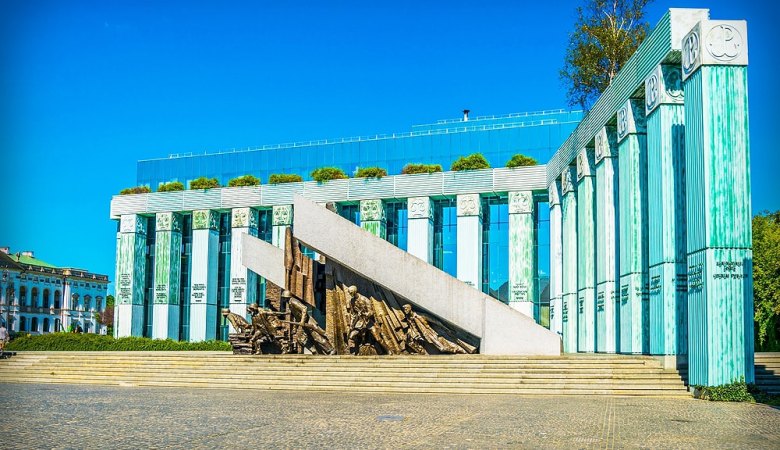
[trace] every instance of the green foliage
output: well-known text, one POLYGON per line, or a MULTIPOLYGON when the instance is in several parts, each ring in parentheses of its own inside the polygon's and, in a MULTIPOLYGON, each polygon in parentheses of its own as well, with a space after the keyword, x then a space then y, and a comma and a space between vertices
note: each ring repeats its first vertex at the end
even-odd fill
POLYGON ((570 36, 563 67, 560 71, 560 77, 567 90, 568 102, 570 106, 578 106, 588 110, 611 83, 623 66, 633 54, 647 35, 649 28, 644 19, 644 7, 653 0, 585 0, 585 5, 577 8, 577 20, 570 36))
POLYGON ((388 175, 386 169, 379 167, 367 167, 363 168, 360 168, 354 178, 381 178, 388 175))
POLYGON ((210 341, 193 343, 187 342, 179 342, 171 340, 159 340, 137 337, 125 337, 116 339, 111 336, 85 333, 49 333, 41 335, 29 335, 21 336, 8 343, 6 349, 10 351, 229 351, 233 348, 228 342, 220 341, 210 341))
POLYGON ((163 192, 180 191, 184 190, 184 184, 178 181, 166 183, 160 183, 157 190, 159 192, 163 192))
POLYGON ((115 303, 115 299, 113 295, 109 294, 106 298, 106 304, 105 308, 102 312, 94 311, 94 318, 98 323, 107 327, 107 335, 113 335, 114 309, 115 303))
POLYGON ((229 179, 228 186, 231 187, 257 186, 261 184, 260 179, 252 175, 247 174, 243 176, 237 177, 230 180, 229 179))
POLYGON ((533 166, 538 165, 538 161, 535 159, 522 154, 515 154, 506 164, 506 168, 511 168, 525 166, 533 166))
POLYGON ((322 167, 315 170, 311 172, 311 178, 318 182, 324 182, 332 180, 340 179, 344 179, 349 178, 342 169, 335 167, 322 167))
POLYGON ((772 213, 764 212, 755 216, 752 221, 753 239, 753 263, 754 317, 756 324, 756 351, 780 351, 780 210, 772 213))
POLYGON ((296 174, 271 174, 269 180, 269 184, 279 184, 297 182, 302 182, 303 180, 301 176, 296 174))
POLYGON ((766 393, 762 391, 754 384, 746 384, 743 376, 740 379, 731 383, 718 386, 694 386, 694 394, 696 398, 713 401, 763 403, 775 406, 780 406, 780 396, 766 393))
POLYGON ((217 179, 213 178, 200 177, 190 182, 190 189, 196 190, 201 189, 208 189, 221 187, 217 179))
POLYGON ((402 169, 401 174, 410 174, 433 173, 442 171, 442 166, 438 164, 422 164, 410 163, 405 165, 402 169))
POLYGON ((136 186, 138 187, 125 188, 120 191, 120 195, 128 195, 139 194, 150 193, 151 191, 150 187, 144 186, 136 186))
POLYGON ((490 166, 486 158, 480 153, 475 153, 464 157, 460 157, 452 164, 451 169, 453 171, 457 171, 474 170, 490 168, 490 166))

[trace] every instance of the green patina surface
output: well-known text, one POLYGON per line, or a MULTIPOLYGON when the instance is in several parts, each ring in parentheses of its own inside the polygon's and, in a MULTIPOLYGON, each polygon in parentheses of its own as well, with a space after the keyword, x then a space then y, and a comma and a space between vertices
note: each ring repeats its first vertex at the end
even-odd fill
POLYGON ((8 256, 14 261, 22 265, 29 265, 48 268, 57 268, 57 266, 48 263, 36 258, 20 254, 9 254, 8 256))
POLYGON ((574 191, 563 194, 562 202, 562 226, 563 238, 562 242, 563 268, 562 274, 563 286, 562 310, 563 332, 564 352, 576 352, 578 336, 577 295, 577 201, 574 191))
POLYGON ((163 304, 178 305, 179 301, 181 265, 181 233, 177 231, 157 231, 155 245, 154 304, 163 304))
POLYGON ((595 208, 595 178, 591 176, 584 176, 579 181, 577 187, 577 279, 578 297, 577 301, 578 327, 578 351, 594 352, 596 348, 596 293, 595 289, 596 281, 595 261, 596 257, 595 208))
POLYGON ((517 302, 534 302, 537 297, 536 268, 535 222, 533 213, 520 213, 516 214, 509 214, 509 280, 510 284, 509 299, 510 304, 517 302))
POLYGON ((117 267, 115 292, 117 305, 142 305, 144 298, 144 284, 146 273, 145 255, 146 235, 142 233, 128 232, 120 232, 117 238, 117 267))
POLYGON ((383 220, 373 220, 369 221, 361 221, 361 228, 367 231, 373 235, 380 237, 384 239, 386 236, 386 222, 383 220))

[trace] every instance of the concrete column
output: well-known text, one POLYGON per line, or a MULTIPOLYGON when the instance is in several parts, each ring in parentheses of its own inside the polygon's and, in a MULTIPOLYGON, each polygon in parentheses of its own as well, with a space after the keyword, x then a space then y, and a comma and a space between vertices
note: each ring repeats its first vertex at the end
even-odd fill
MULTIPOLYGON (((246 305, 256 302, 257 294, 256 290, 257 283, 256 274, 245 267, 241 260, 242 255, 241 234, 247 234, 257 237, 258 211, 252 208, 234 208, 231 213, 231 224, 232 228, 231 241, 230 295, 230 311, 248 319, 246 305)), ((236 332, 230 325, 230 332, 236 332)))
POLYGON ((569 167, 562 174, 562 262, 562 286, 563 290, 562 299, 562 319, 564 352, 576 352, 578 348, 577 280, 577 202, 574 183, 576 175, 574 167, 569 167))
POLYGON ((360 217, 361 227, 370 233, 383 239, 386 239, 386 213, 384 205, 381 199, 373 199, 369 200, 360 200, 360 217))
MULTIPOLYGON (((115 305, 116 303, 115 328, 117 337, 136 336, 143 336, 143 318, 144 288, 146 273, 146 218, 135 214, 120 216, 120 229, 117 235, 115 305)), ((62 289, 61 308, 66 312, 70 304, 70 287, 63 283, 62 289)), ((69 324, 63 312, 62 321, 62 326, 67 328, 69 324)))
POLYGON ((479 194, 457 195, 457 278, 480 291, 482 287, 482 217, 481 200, 479 194))
POLYGON ((576 194, 577 198, 577 250, 578 336, 578 352, 596 352, 596 346, 596 257, 595 248, 596 242, 595 221, 595 158, 593 149, 585 148, 578 153, 576 166, 577 174, 576 194))
POLYGON ((596 277, 597 285, 596 308, 596 343, 598 352, 616 353, 618 347, 617 342, 619 334, 619 297, 616 290, 616 285, 619 280, 619 252, 617 207, 618 203, 618 170, 616 134, 614 127, 603 127, 595 137, 596 219, 596 277))
POLYGON ((742 377, 748 382, 754 382, 754 360, 751 204, 749 167, 748 87, 747 78, 748 49, 746 23, 742 21, 718 21, 702 20, 686 35, 682 43, 682 72, 684 81, 685 141, 689 343, 689 383, 712 386, 731 382, 742 377))
POLYGON ((156 213, 155 259, 154 270, 154 296, 152 338, 157 339, 168 339, 179 340, 180 306, 181 251, 182 239, 182 220, 180 215, 172 212, 156 213))
POLYGON ((408 205, 408 225, 407 252, 430 264, 433 264, 433 207, 432 202, 429 197, 416 197, 407 199, 408 205))
POLYGON ((681 70, 679 66, 659 65, 645 81, 645 106, 647 117, 648 175, 650 340, 650 353, 656 355, 687 355, 687 286, 685 280, 687 275, 685 172, 685 127, 681 70))
POLYGON ((219 236, 219 213, 211 210, 195 210, 192 216, 192 241, 190 283, 190 323, 189 340, 195 342, 216 339, 216 325, 215 318, 217 314, 219 236))
POLYGON ((286 230, 292 226, 293 216, 293 205, 275 205, 272 209, 272 244, 277 247, 283 249, 285 245, 286 230))
POLYGON ((555 180, 550 186, 548 190, 550 213, 550 281, 550 329, 560 335, 563 333, 562 312, 562 297, 563 293, 562 274, 563 267, 562 252, 562 231, 561 198, 561 184, 559 180, 555 180))
POLYGON ((619 153, 619 170, 620 176, 619 189, 620 267, 621 326, 620 352, 634 354, 649 353, 648 251, 648 218, 646 133, 644 104, 641 100, 629 99, 618 112, 617 129, 619 153))
POLYGON ((520 192, 509 192, 508 208, 509 216, 509 306, 532 318, 539 316, 534 307, 538 300, 538 290, 536 277, 537 271, 536 232, 536 213, 532 191, 522 191, 520 192))

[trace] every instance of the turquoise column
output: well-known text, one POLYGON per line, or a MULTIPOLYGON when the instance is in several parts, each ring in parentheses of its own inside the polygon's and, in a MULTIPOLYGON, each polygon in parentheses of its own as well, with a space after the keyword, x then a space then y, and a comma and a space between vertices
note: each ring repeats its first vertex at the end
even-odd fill
MULTIPOLYGON (((116 298, 116 304, 115 331, 116 337, 143 336, 144 318, 144 287, 146 275, 146 248, 147 218, 136 214, 129 214, 120 216, 120 229, 117 235, 116 270, 116 286, 115 290, 116 298)), ((62 303, 63 310, 69 299, 69 291, 63 290, 62 303)))
MULTIPOLYGON (((247 318, 247 305, 257 302, 257 275, 242 264, 242 235, 247 234, 251 236, 257 236, 257 226, 259 218, 258 211, 253 208, 234 208, 231 212, 231 252, 230 275, 230 302, 229 307, 230 311, 247 318)), ((230 332, 234 332, 231 325, 230 332)))
POLYGON ((562 223, 561 200, 561 182, 557 179, 549 186, 548 191, 550 214, 550 242, 549 246, 550 256, 550 329, 560 335, 563 333, 562 312, 562 302, 563 288, 562 273, 563 269, 562 250, 562 223))
POLYGON ((219 212, 211 210, 195 210, 192 215, 192 241, 190 283, 190 321, 189 340, 195 342, 216 339, 217 296, 218 291, 219 221, 219 212))
POLYGON ((745 21, 716 21, 702 20, 684 38, 682 44, 682 68, 685 96, 685 138, 689 343, 689 384, 718 385, 731 382, 742 377, 748 382, 754 382, 751 199, 750 193, 747 76, 747 30, 745 21))
POLYGON ((286 230, 292 226, 293 216, 293 205, 276 205, 272 207, 272 245, 273 245, 279 248, 285 248, 286 230))
POLYGON ((577 174, 576 196, 577 201, 577 283, 578 301, 577 305, 578 321, 578 352, 596 352, 596 346, 596 266, 596 258, 595 247, 596 243, 595 216, 595 168, 594 153, 592 149, 585 148, 578 153, 576 166, 577 174))
POLYGON ((596 279, 597 283, 596 310, 596 322, 597 326, 596 341, 598 352, 616 353, 618 347, 617 342, 619 334, 619 297, 616 289, 620 274, 619 267, 618 214, 618 170, 616 133, 614 127, 604 127, 595 135, 596 221, 596 279))
POLYGON ((181 215, 172 212, 156 213, 155 259, 154 268, 154 299, 153 312, 154 316, 152 334, 153 339, 169 339, 178 340, 179 336, 180 301, 181 257, 182 232, 181 215))
POLYGON ((360 200, 360 216, 361 228, 376 236, 386 239, 386 216, 384 204, 381 199, 372 199, 370 200, 360 200))
POLYGON ((644 104, 641 100, 629 99, 617 113, 617 131, 619 154, 619 186, 620 274, 620 352, 637 354, 649 352, 649 305, 647 292, 648 286, 648 228, 647 161, 644 104))
POLYGON ((532 318, 538 317, 538 293, 536 278, 537 268, 535 211, 533 195, 532 191, 508 192, 509 232, 509 306, 532 318))
POLYGON ((570 167, 562 173, 562 261, 562 286, 563 290, 562 299, 562 319, 564 352, 576 352, 578 348, 577 279, 577 201, 574 184, 576 173, 574 167, 570 167))
POLYGON ((647 117, 648 179, 650 340, 650 353, 656 355, 687 355, 687 264, 685 223, 686 200, 685 193, 685 128, 681 71, 679 66, 659 65, 645 81, 645 105, 647 117))

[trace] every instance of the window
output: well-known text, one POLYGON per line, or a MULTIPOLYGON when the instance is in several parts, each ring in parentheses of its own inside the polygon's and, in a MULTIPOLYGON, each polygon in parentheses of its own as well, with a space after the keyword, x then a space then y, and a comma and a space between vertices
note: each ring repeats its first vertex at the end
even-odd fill
POLYGON ((37 317, 33 317, 31 320, 30 331, 33 332, 38 332, 38 319, 37 317))
POLYGON ((45 289, 43 292, 43 308, 49 308, 50 304, 50 293, 49 289, 45 289))
POLYGON ((338 204, 339 215, 343 217, 357 225, 360 226, 360 209, 359 204, 338 204))
POLYGON ((509 225, 508 202, 507 195, 482 197, 482 208, 483 212, 482 221, 482 259, 483 263, 482 272, 482 291, 505 303, 509 302, 509 275, 508 271, 509 257, 509 225))
POLYGON ((434 210, 434 266, 455 277, 457 276, 457 206, 455 198, 447 198, 440 200, 434 200, 433 204, 434 210))
POLYGON ((44 333, 48 333, 52 331, 49 329, 50 323, 50 322, 48 318, 44 318, 43 323, 43 328, 42 332, 44 333))
POLYGON ((386 228, 386 240, 395 246, 407 251, 408 226, 407 203, 405 202, 386 202, 386 215, 387 219, 386 228))

